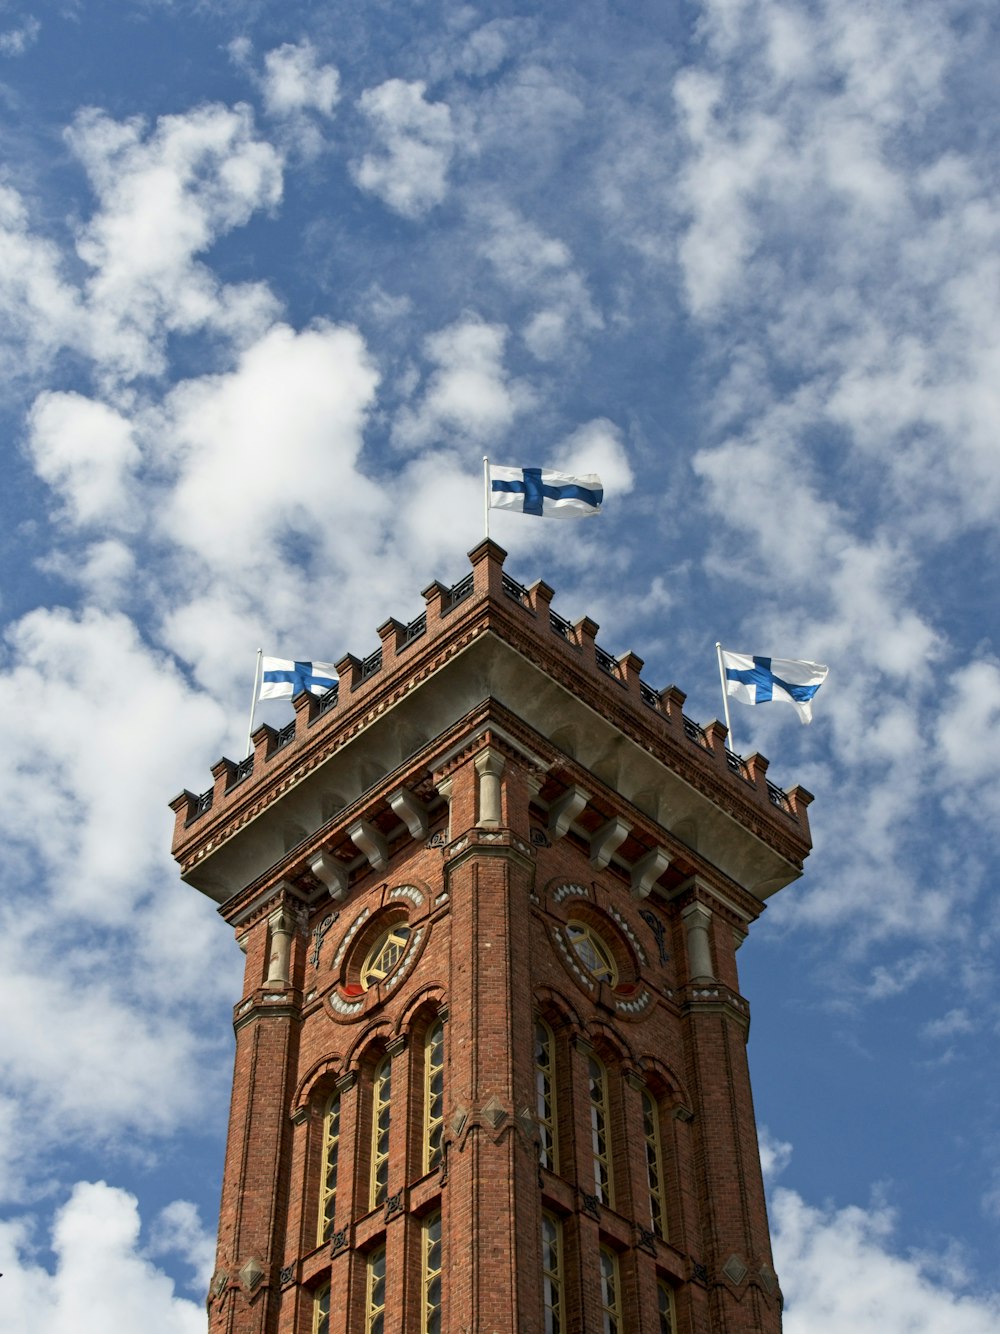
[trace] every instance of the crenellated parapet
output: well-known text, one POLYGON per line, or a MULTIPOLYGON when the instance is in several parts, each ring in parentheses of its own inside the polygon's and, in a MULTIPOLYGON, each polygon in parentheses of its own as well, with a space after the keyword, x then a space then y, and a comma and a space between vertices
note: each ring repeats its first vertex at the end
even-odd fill
POLYGON ((270 870, 293 848, 300 851, 300 866, 335 898, 344 892, 353 865, 379 866, 399 830, 418 838, 442 800, 433 775, 443 776, 442 737, 471 712, 484 709, 482 727, 512 719, 506 735, 514 738, 519 720, 554 738, 575 771, 550 799, 554 829, 575 828, 589 839, 594 867, 625 862, 638 895, 646 894, 680 852, 697 851, 699 842, 724 852, 720 868, 763 898, 796 876, 811 845, 806 810, 812 796, 799 786, 783 792, 769 781, 764 756, 738 757, 727 749, 724 724, 699 725, 682 713, 685 695, 673 685, 656 691, 641 678, 642 660, 630 651, 615 657, 596 643, 597 625, 586 616, 572 624, 551 610, 553 590, 541 580, 523 587, 503 571, 504 549, 487 540, 470 552, 471 572, 451 588, 436 582, 423 591, 427 609, 407 625, 391 618, 379 628, 381 647, 364 659, 347 654, 338 662, 339 684, 323 697, 302 693, 293 701, 295 720, 279 730, 263 724, 253 735, 253 752, 241 763, 223 758, 212 767, 213 785, 202 794, 182 793, 170 804, 176 815, 173 848, 184 878, 221 903, 270 870), (635 824, 615 807, 614 821, 601 820, 600 782, 638 807, 635 824), (675 835, 675 850, 642 839, 642 813, 675 835), (396 774, 392 801, 367 810, 363 794, 396 774), (334 853, 326 834, 349 816, 348 836, 334 853))

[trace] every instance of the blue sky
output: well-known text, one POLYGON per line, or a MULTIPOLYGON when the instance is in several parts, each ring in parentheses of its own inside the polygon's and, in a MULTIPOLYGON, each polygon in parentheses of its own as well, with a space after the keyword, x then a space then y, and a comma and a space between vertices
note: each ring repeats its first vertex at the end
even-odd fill
POLYGON ((702 724, 721 713, 714 647, 828 662, 831 670, 807 729, 789 707, 733 708, 735 748, 768 755, 774 781, 810 788, 815 848, 804 879, 775 898, 739 956, 753 1015, 751 1054, 788 1334, 1000 1331, 996 953, 1000 696, 996 514, 1000 505, 1000 172, 996 150, 999 40, 995 5, 947 0, 548 5, 212 3, 5 3, 0 10, 0 418, 7 484, 1 495, 0 816, 1 831, 0 1330, 197 1332, 212 1253, 241 956, 210 903, 179 883, 169 853, 171 796, 205 787, 217 756, 242 754, 254 650, 327 660, 373 651, 385 617, 412 618, 430 579, 457 580, 481 531, 480 458, 601 473, 606 509, 597 521, 568 525, 497 513, 493 527, 515 579, 552 583, 558 612, 598 620, 604 648, 642 655, 650 685, 678 684, 702 724))

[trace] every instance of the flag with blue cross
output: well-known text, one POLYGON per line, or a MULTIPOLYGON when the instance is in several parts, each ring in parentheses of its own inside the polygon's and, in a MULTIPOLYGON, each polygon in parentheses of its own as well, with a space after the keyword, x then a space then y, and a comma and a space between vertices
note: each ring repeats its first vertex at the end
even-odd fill
POLYGON ((803 723, 812 722, 812 699, 829 674, 826 665, 804 660, 792 660, 740 654, 727 651, 720 648, 720 660, 723 668, 726 695, 751 705, 774 701, 787 701, 796 708, 803 723))
POLYGON ((538 467, 515 468, 495 465, 487 461, 489 486, 488 491, 488 507, 509 510, 547 517, 581 517, 599 513, 603 498, 603 489, 600 479, 596 474, 570 475, 538 467))
POLYGON ((335 668, 332 664, 321 662, 295 661, 263 656, 258 700, 292 698, 306 690, 316 695, 323 694, 335 685, 338 679, 335 668))

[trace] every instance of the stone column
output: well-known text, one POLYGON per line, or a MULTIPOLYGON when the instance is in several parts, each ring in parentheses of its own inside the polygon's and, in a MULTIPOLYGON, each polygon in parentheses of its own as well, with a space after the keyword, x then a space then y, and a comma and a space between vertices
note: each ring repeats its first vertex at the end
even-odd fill
POLYGON ((700 902, 693 902, 686 907, 681 914, 686 929, 687 949, 689 965, 689 981, 712 981, 715 976, 713 968, 709 933, 712 920, 711 910, 700 902))
POLYGON ((501 780, 505 766, 504 757, 495 749, 489 747, 475 758, 475 768, 479 778, 478 824, 485 827, 498 827, 502 821, 501 780))

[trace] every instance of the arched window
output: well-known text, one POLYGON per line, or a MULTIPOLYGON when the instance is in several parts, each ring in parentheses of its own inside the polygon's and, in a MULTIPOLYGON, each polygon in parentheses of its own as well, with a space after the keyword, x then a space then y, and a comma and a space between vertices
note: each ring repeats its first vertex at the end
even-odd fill
POLYGON ((601 1305, 603 1323, 602 1328, 603 1334, 620 1334, 622 1327, 619 1275, 617 1258, 613 1252, 603 1246, 600 1251, 601 1305))
POLYGON ((366 1307, 365 1334, 383 1334, 385 1311, 386 1249, 383 1245, 368 1254, 366 1262, 366 1307))
POLYGON ((642 1090, 643 1125, 652 1229, 659 1238, 666 1239, 667 1235, 664 1194, 662 1160, 658 1106, 648 1091, 642 1090))
POLYGON ((389 1142, 391 1099, 391 1059, 387 1054, 378 1064, 374 1072, 372 1088, 372 1129, 370 1175, 370 1208, 376 1208, 384 1202, 387 1192, 389 1161, 389 1142))
POLYGON ((312 1330, 313 1334, 329 1334, 330 1325, 329 1321, 331 1286, 326 1283, 315 1295, 313 1307, 313 1321, 312 1330))
POLYGON ((318 1238, 319 1243, 329 1239, 333 1232, 337 1186, 340 1127, 340 1093, 334 1093, 327 1103, 323 1121, 323 1138, 318 1238))
POLYGON ((663 1279, 657 1278, 657 1285, 659 1328, 659 1334, 675 1334, 676 1324, 674 1298, 672 1289, 663 1279))
POLYGON ((549 1213, 542 1213, 542 1258, 544 1334, 562 1334, 564 1327, 563 1302, 563 1275, 562 1230, 560 1222, 549 1213))
POLYGON ((535 1025, 535 1057, 536 1117, 539 1127, 540 1143, 539 1154, 541 1166, 554 1172, 558 1172, 558 1153, 556 1129, 555 1042, 553 1032, 544 1021, 539 1019, 535 1025))
POLYGON ((444 1103, 444 1024, 439 1018, 433 1022, 427 1030, 424 1042, 424 1110, 423 1171, 428 1172, 437 1168, 441 1163, 443 1144, 444 1103))
POLYGON ((592 1054, 588 1059, 589 1096, 595 1193, 600 1203, 613 1207, 613 1180, 611 1150, 609 1135, 610 1122, 607 1072, 602 1062, 592 1054))
POLYGON ((442 1310, 442 1284, 441 1214, 438 1210, 423 1222, 421 1230, 422 1264, 422 1315, 421 1334, 440 1334, 442 1310))

